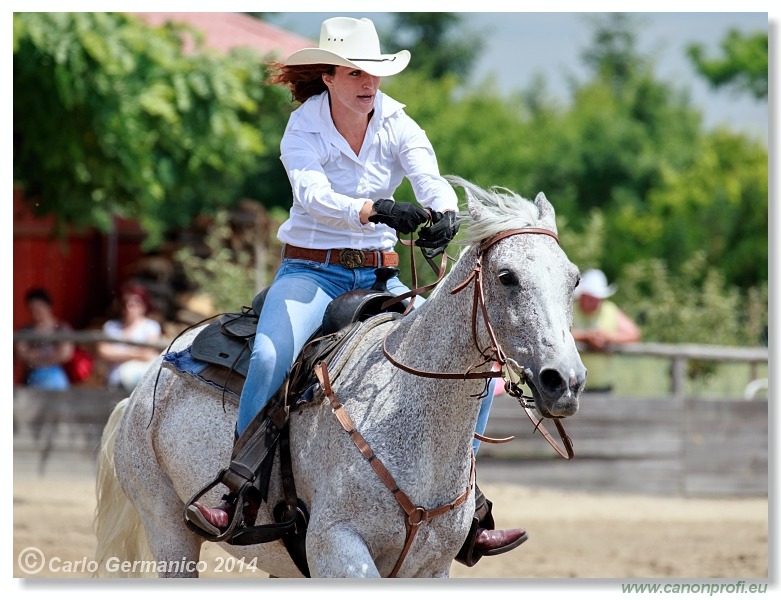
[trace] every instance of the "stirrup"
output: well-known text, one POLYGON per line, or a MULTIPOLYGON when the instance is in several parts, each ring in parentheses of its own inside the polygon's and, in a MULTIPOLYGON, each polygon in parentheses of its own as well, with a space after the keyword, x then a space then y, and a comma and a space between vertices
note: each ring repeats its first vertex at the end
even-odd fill
POLYGON ((243 520, 245 497, 250 490, 252 486, 250 481, 245 482, 237 492, 233 493, 236 497, 236 509, 227 528, 216 535, 209 529, 215 527, 208 522, 204 524, 204 518, 194 503, 214 487, 223 482, 223 477, 229 469, 223 469, 218 473, 217 477, 192 496, 185 506, 184 515, 184 520, 187 527, 208 541, 219 542, 230 539, 243 520))
MULTIPOLYGON (((186 519, 197 525, 201 530, 206 531, 216 536, 221 534, 220 528, 212 523, 203 513, 200 507, 199 503, 194 502, 186 507, 186 519)), ((231 514, 235 514, 237 498, 234 494, 226 494, 222 496, 223 503, 217 508, 222 511, 228 502, 231 504, 231 514)), ((227 515, 227 510, 224 511, 227 515)), ((210 510, 216 510, 213 508, 210 510)))

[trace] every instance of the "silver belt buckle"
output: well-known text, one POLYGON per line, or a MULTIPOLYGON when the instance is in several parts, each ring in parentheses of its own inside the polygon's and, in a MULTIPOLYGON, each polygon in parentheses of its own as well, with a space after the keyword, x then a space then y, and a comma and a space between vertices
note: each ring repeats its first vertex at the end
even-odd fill
POLYGON ((339 254, 339 263, 346 268, 352 269, 363 266, 365 255, 363 251, 354 249, 342 249, 339 254))

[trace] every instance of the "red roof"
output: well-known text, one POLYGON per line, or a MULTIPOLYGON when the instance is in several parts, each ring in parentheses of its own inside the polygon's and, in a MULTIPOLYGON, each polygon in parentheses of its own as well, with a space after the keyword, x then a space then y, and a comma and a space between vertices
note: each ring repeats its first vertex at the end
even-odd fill
MULTIPOLYGON (((139 12, 134 14, 152 26, 160 26, 168 22, 188 24, 203 32, 205 46, 226 52, 235 47, 249 47, 257 49, 264 55, 275 54, 278 58, 283 58, 302 48, 318 46, 313 41, 245 14, 222 12, 211 13, 199 12, 139 12)), ((193 42, 188 39, 185 43, 185 50, 192 49, 193 42)))

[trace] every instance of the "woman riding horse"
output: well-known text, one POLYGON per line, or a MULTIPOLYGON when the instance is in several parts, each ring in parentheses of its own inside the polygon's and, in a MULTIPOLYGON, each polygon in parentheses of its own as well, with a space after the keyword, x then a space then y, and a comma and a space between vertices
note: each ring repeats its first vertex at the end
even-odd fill
MULTIPOLYGON (((281 158, 292 186, 293 202, 289 218, 281 225, 277 236, 284 244, 283 261, 267 294, 259 320, 246 382, 241 393, 236 434, 238 438, 284 381, 303 346, 320 325, 328 302, 346 291, 371 288, 375 281, 375 268, 398 265, 398 255, 393 251, 398 233, 409 234, 425 223, 416 242, 430 258, 441 254, 457 232, 457 198, 451 186, 440 175, 434 151, 424 131, 404 112, 403 105, 379 91, 381 77, 400 73, 410 61, 410 51, 382 55, 375 27, 371 20, 336 17, 322 22, 319 46, 294 52, 283 64, 275 63, 271 83, 288 86, 299 106, 291 115, 281 142, 281 158), (409 180, 420 205, 394 202, 393 195, 405 175, 409 180)), ((476 487, 476 527, 462 550, 471 566, 481 556, 503 553, 520 545, 527 537, 523 529, 494 530, 489 503, 476 487)), ((206 507, 195 501, 187 510, 188 517, 206 531, 218 535, 234 518, 237 496, 231 492, 218 507, 206 507)), ((490 384, 476 427, 477 433, 484 433, 493 394, 490 384)), ((410 290, 395 275, 386 283, 389 292, 399 295, 410 290)), ((258 511, 256 506, 244 506, 245 515, 258 511)))

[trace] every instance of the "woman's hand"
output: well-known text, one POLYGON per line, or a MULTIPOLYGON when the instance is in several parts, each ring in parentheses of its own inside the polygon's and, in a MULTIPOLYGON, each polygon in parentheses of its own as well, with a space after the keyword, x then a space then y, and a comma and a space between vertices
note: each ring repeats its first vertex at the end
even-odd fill
POLYGON ((448 245, 457 234, 460 224, 457 219, 455 211, 447 211, 443 213, 437 212, 432 212, 432 225, 425 227, 420 230, 418 239, 415 241, 415 245, 420 246, 425 257, 429 258, 433 258, 443 253, 448 245))
POLYGON ((404 234, 409 234, 415 231, 421 225, 429 220, 429 213, 421 207, 411 203, 398 203, 390 199, 381 199, 374 202, 372 207, 374 212, 368 219, 371 222, 385 224, 404 234))

